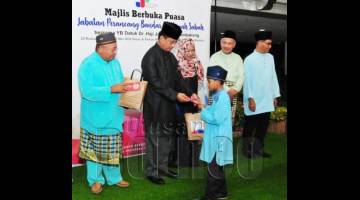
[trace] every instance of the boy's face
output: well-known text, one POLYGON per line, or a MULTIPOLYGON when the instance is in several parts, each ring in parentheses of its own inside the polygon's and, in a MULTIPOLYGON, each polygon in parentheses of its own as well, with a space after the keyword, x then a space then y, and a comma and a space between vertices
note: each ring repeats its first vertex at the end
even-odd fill
POLYGON ((220 81, 219 80, 209 79, 209 78, 207 79, 208 83, 208 87, 210 91, 215 91, 221 88, 222 86, 220 81))

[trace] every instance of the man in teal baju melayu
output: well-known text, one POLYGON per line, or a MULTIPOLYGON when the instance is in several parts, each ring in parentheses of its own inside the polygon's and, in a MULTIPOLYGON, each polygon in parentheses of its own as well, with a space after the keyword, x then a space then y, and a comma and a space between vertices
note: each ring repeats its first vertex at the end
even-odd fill
POLYGON ((113 33, 104 33, 96 36, 96 51, 82 61, 79 69, 78 76, 81 98, 81 117, 80 121, 81 131, 80 139, 81 143, 80 148, 80 157, 86 159, 87 171, 87 180, 93 193, 98 194, 102 191, 102 186, 106 181, 108 185, 116 185, 120 187, 126 187, 130 184, 123 180, 120 172, 121 140, 122 126, 124 118, 124 109, 118 105, 119 100, 121 93, 126 92, 126 86, 119 61, 115 58, 117 50, 116 38, 113 33))

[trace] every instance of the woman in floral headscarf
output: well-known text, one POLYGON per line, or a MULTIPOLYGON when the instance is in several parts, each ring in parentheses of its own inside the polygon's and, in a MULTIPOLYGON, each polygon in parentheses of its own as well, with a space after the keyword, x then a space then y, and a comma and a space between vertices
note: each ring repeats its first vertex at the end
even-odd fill
MULTIPOLYGON (((197 107, 191 102, 187 103, 177 103, 178 113, 177 138, 179 142, 175 140, 173 146, 174 148, 170 154, 169 162, 171 166, 181 166, 179 167, 197 166, 199 162, 198 161, 200 149, 198 141, 187 141, 187 133, 185 124, 184 113, 193 113, 198 112, 197 107), (177 155, 179 155, 179 160, 177 159, 177 155), (176 152, 179 151, 179 154, 176 152)), ((203 87, 204 71, 203 67, 195 52, 195 44, 194 40, 190 38, 186 38, 178 41, 175 50, 176 50, 175 54, 178 61, 178 69, 181 73, 184 84, 195 93, 198 93, 200 87, 203 87)))
MULTIPOLYGON (((193 93, 197 93, 199 86, 202 86, 204 77, 204 70, 202 65, 196 54, 195 49, 195 43, 193 39, 189 38, 183 39, 178 41, 177 46, 177 52, 176 56, 178 60, 179 64, 178 68, 182 75, 182 77, 187 86, 192 89, 193 93)), ((187 103, 182 105, 184 112, 196 112, 197 108, 191 103, 187 103)))

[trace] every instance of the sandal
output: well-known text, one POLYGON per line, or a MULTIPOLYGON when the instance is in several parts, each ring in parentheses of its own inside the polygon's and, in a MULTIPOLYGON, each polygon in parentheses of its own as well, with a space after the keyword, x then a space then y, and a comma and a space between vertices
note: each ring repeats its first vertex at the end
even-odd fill
POLYGON ((130 184, 129 183, 125 181, 123 181, 119 182, 118 184, 115 184, 119 187, 120 187, 124 188, 129 187, 130 184))
POLYGON ((101 193, 103 189, 101 183, 97 182, 95 183, 91 186, 91 189, 92 193, 96 194, 100 194, 101 193))

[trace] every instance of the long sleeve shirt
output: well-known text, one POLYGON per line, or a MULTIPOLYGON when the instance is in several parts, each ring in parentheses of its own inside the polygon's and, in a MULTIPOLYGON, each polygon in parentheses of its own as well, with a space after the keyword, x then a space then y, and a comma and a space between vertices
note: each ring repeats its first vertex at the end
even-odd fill
POLYGON ((120 64, 118 60, 114 59, 108 62, 103 59, 96 51, 83 60, 79 68, 78 78, 81 96, 81 112, 80 127, 94 134, 103 135, 109 135, 124 131, 123 130, 122 126, 124 118, 124 109, 118 104, 121 93, 111 93, 111 86, 115 84, 122 83, 124 79, 120 64))
POLYGON ((230 87, 229 87, 225 85, 224 86, 225 91, 228 91, 230 89, 234 89, 239 92, 240 92, 241 89, 243 85, 244 77, 244 70, 243 61, 241 57, 237 54, 233 52, 229 54, 225 54, 220 50, 212 55, 210 59, 210 66, 218 65, 225 69, 228 73, 227 74, 226 80, 234 83, 234 86, 230 87))
POLYGON ((268 112, 274 111, 274 107, 273 100, 280 96, 279 86, 277 76, 275 69, 274 58, 270 53, 260 53, 254 50, 254 52, 245 58, 244 64, 245 70, 245 75, 243 93, 244 111, 245 115, 253 115, 268 112), (256 104, 256 108, 255 112, 250 111, 248 103, 249 103, 248 98, 253 98, 256 104))
POLYGON ((205 123, 205 130, 200 155, 200 159, 208 163, 212 162, 211 161, 216 153, 216 160, 217 164, 221 166, 233 163, 233 147, 232 128, 231 109, 231 105, 229 95, 223 89, 218 91, 212 96, 213 100, 212 104, 201 111, 201 118, 205 123))

